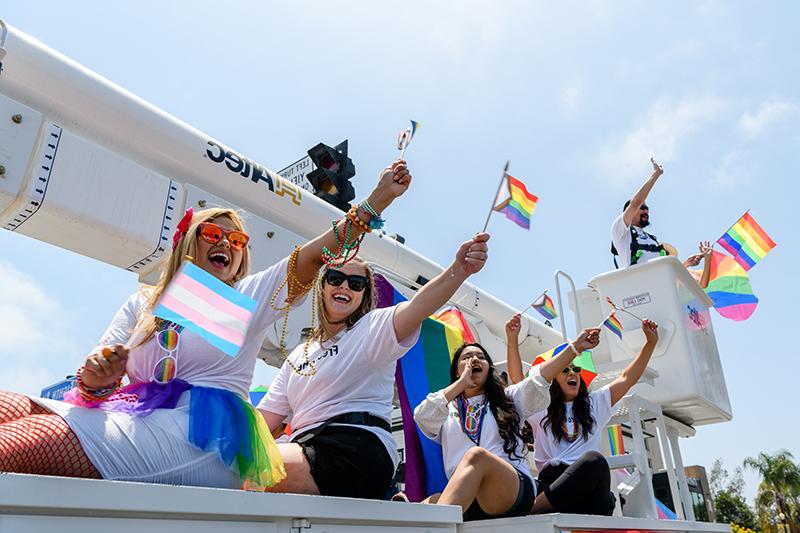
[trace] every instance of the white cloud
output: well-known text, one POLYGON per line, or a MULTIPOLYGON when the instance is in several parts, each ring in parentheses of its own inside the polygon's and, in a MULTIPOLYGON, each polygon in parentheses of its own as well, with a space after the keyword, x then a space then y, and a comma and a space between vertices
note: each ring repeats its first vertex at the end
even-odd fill
POLYGON ((73 320, 65 308, 58 301, 47 294, 36 280, 6 263, 0 262, 0 318, 0 389, 37 395, 43 387, 63 378, 62 369, 72 367, 78 350, 75 342, 69 334, 73 320))
POLYGON ((658 162, 663 164, 675 159, 682 144, 705 126, 714 122, 720 118, 725 110, 726 104, 724 100, 714 96, 701 96, 676 102, 663 98, 656 101, 632 129, 608 145, 599 156, 597 161, 609 182, 620 186, 627 185, 640 180, 650 171, 649 158, 654 156, 658 162))
POLYGON ((741 117, 738 124, 739 128, 747 137, 752 138, 757 137, 764 134, 772 127, 787 119, 800 115, 800 106, 796 103, 787 100, 771 99, 761 103, 759 109, 755 113, 745 112, 741 117))
POLYGON ((565 114, 574 114, 578 109, 582 100, 583 92, 583 84, 579 81, 573 81, 564 87, 558 96, 558 102, 561 109, 565 114))
POLYGON ((748 154, 741 150, 729 151, 723 158, 721 162, 712 175, 709 184, 710 188, 723 189, 739 185, 749 182, 751 179, 750 167, 747 158, 748 154))

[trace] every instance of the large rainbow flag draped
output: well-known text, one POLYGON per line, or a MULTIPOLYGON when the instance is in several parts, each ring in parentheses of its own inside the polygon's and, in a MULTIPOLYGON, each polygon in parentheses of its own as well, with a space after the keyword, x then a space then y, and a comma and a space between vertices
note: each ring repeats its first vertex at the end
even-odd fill
POLYGON ((753 292, 748 273, 732 258, 721 252, 713 251, 711 262, 711 268, 708 286, 705 290, 718 313, 724 317, 736 321, 743 321, 750 317, 754 312, 759 301, 753 292))
MULTIPOLYGON (((405 445, 405 491, 410 501, 420 501, 429 495, 443 490, 447 482, 440 445, 424 436, 419 430, 413 419, 413 411, 430 392, 440 390, 450 384, 449 368, 452 356, 457 348, 464 342, 474 342, 474 338, 458 309, 452 309, 423 321, 419 341, 397 362, 396 379, 402 416, 405 445)), ((376 288, 378 296, 378 307, 389 307, 407 299, 384 278, 376 274, 376 288)))
POLYGON ((505 179, 505 186, 501 186, 498 192, 494 207, 494 211, 500 212, 520 226, 526 229, 530 229, 530 219, 538 203, 538 197, 528 192, 524 184, 519 180, 510 175, 506 174, 505 179))
POLYGON ((178 270, 162 294, 153 312, 155 316, 180 325, 200 336, 209 343, 230 356, 236 356, 244 343, 247 328, 257 308, 257 301, 239 292, 199 267, 187 261, 178 270))
POLYGON ((740 264, 745 271, 749 270, 772 250, 777 245, 754 219, 748 211, 724 234, 716 241, 731 254, 734 260, 740 264))

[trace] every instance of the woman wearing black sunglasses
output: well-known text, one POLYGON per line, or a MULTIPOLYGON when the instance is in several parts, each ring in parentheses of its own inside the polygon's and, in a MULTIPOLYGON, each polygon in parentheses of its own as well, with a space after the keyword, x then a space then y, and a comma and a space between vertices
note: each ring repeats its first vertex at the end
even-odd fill
MULTIPOLYGON (((536 413, 528 419, 534 433, 535 459, 541 491, 535 501, 532 513, 557 512, 583 514, 612 515, 614 508, 614 497, 610 490, 610 473, 608 464, 601 452, 601 435, 614 413, 614 405, 638 382, 651 357, 658 339, 657 323, 645 319, 641 327, 647 339, 639 354, 614 381, 598 390, 590 392, 581 375, 581 368, 571 364, 563 368, 550 385, 550 406, 536 413)), ((507 359, 509 379, 514 383, 521 381, 523 377, 519 345, 520 315, 515 315, 506 325, 508 350, 507 359)))
MULTIPOLYGON (((320 269, 324 251, 336 248, 339 240, 330 230, 298 248, 287 258, 258 273, 250 274, 249 238, 240 215, 232 209, 213 208, 194 213, 189 209, 179 223, 158 284, 134 294, 122 307, 78 374, 78 387, 69 392, 65 402, 36 398, 0 391, 0 471, 229 488, 270 486, 286 476, 280 455, 259 414, 249 405, 248 392, 258 355, 269 327, 286 316, 286 309, 302 297, 320 269), (232 357, 181 326, 152 316, 156 301, 189 255, 200 268, 258 302, 237 355, 232 357), (121 378, 127 374, 130 384, 122 388, 121 378)), ((375 216, 406 191, 412 179, 404 161, 396 161, 382 172, 377 186, 365 202, 336 224, 337 233, 356 240, 375 216)))
POLYGON ((488 234, 477 235, 460 247, 451 266, 423 286, 412 299, 392 307, 377 309, 373 272, 369 265, 357 259, 342 266, 326 268, 314 289, 314 305, 319 322, 307 340, 291 352, 258 407, 277 437, 283 422, 288 421, 292 427, 291 442, 278 444, 288 474, 286 480, 268 490, 272 491, 381 499, 386 495, 399 460, 390 427, 396 362, 417 340, 421 323, 444 304, 470 275, 480 270, 486 262, 488 234))

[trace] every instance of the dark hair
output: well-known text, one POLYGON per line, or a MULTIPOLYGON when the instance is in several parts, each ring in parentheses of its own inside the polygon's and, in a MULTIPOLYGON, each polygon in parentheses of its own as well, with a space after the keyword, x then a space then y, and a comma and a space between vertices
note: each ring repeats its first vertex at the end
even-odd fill
MULTIPOLYGON (((550 431, 555 438, 559 442, 566 437, 564 426, 566 411, 563 392, 555 378, 550 385, 550 404, 547 409, 547 415, 541 420, 541 427, 546 431, 550 425, 550 431)), ((579 423, 584 440, 588 440, 590 434, 594 428, 596 422, 591 413, 591 407, 590 398, 587 387, 583 379, 579 377, 580 384, 578 393, 573 402, 573 415, 579 423)))
POLYGON ((497 423, 500 435, 504 442, 503 447, 504 452, 510 457, 523 458, 517 451, 518 442, 523 442, 520 425, 520 419, 513 402, 505 393, 505 386, 497 374, 492 360, 483 346, 478 343, 463 343, 456 351, 451 362, 450 371, 451 384, 458 379, 458 361, 463 351, 469 347, 477 347, 482 351, 489 365, 489 374, 483 390, 488 401, 489 407, 497 423))
POLYGON ((631 200, 627 200, 625 203, 623 208, 623 212, 627 209, 631 202, 631 200))

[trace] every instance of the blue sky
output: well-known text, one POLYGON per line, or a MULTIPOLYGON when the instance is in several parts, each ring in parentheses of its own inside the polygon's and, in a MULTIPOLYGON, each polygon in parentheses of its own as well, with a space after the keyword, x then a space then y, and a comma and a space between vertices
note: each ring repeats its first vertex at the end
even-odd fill
MULTIPOLYGON (((511 159, 511 172, 541 198, 529 234, 497 216, 490 223, 492 259, 474 282, 521 309, 541 288, 552 285, 552 272, 560 267, 582 282, 610 268, 609 226, 623 204, 648 174, 651 154, 664 165, 665 173, 650 197, 652 231, 687 255, 700 239, 714 240, 748 208, 779 245, 752 273, 751 281, 762 303, 749 322, 731 323, 714 314, 714 324, 734 413, 733 422, 699 428, 697 437, 681 441, 685 463, 707 465, 721 456, 729 469, 761 451, 787 448, 800 458, 800 428, 793 388, 798 349, 791 336, 798 291, 791 264, 800 264, 794 227, 798 189, 794 157, 800 147, 800 67, 795 26, 800 5, 789 1, 764 4, 714 1, 672 2, 365 2, 5 2, 0 18, 275 171, 321 140, 331 145, 347 137, 357 170, 356 194, 369 192, 377 171, 393 158, 396 133, 412 117, 422 125, 407 155, 415 177, 412 190, 388 214, 388 230, 403 234, 411 247, 444 265, 458 243, 481 227, 504 160, 511 159)), ((0 235, 0 387, 32 393, 74 370, 137 282, 134 275, 4 230, 0 235)), ((755 476, 747 474, 747 495, 755 493, 755 476)), ((271 373, 264 367, 255 379, 267 383, 271 373)))

